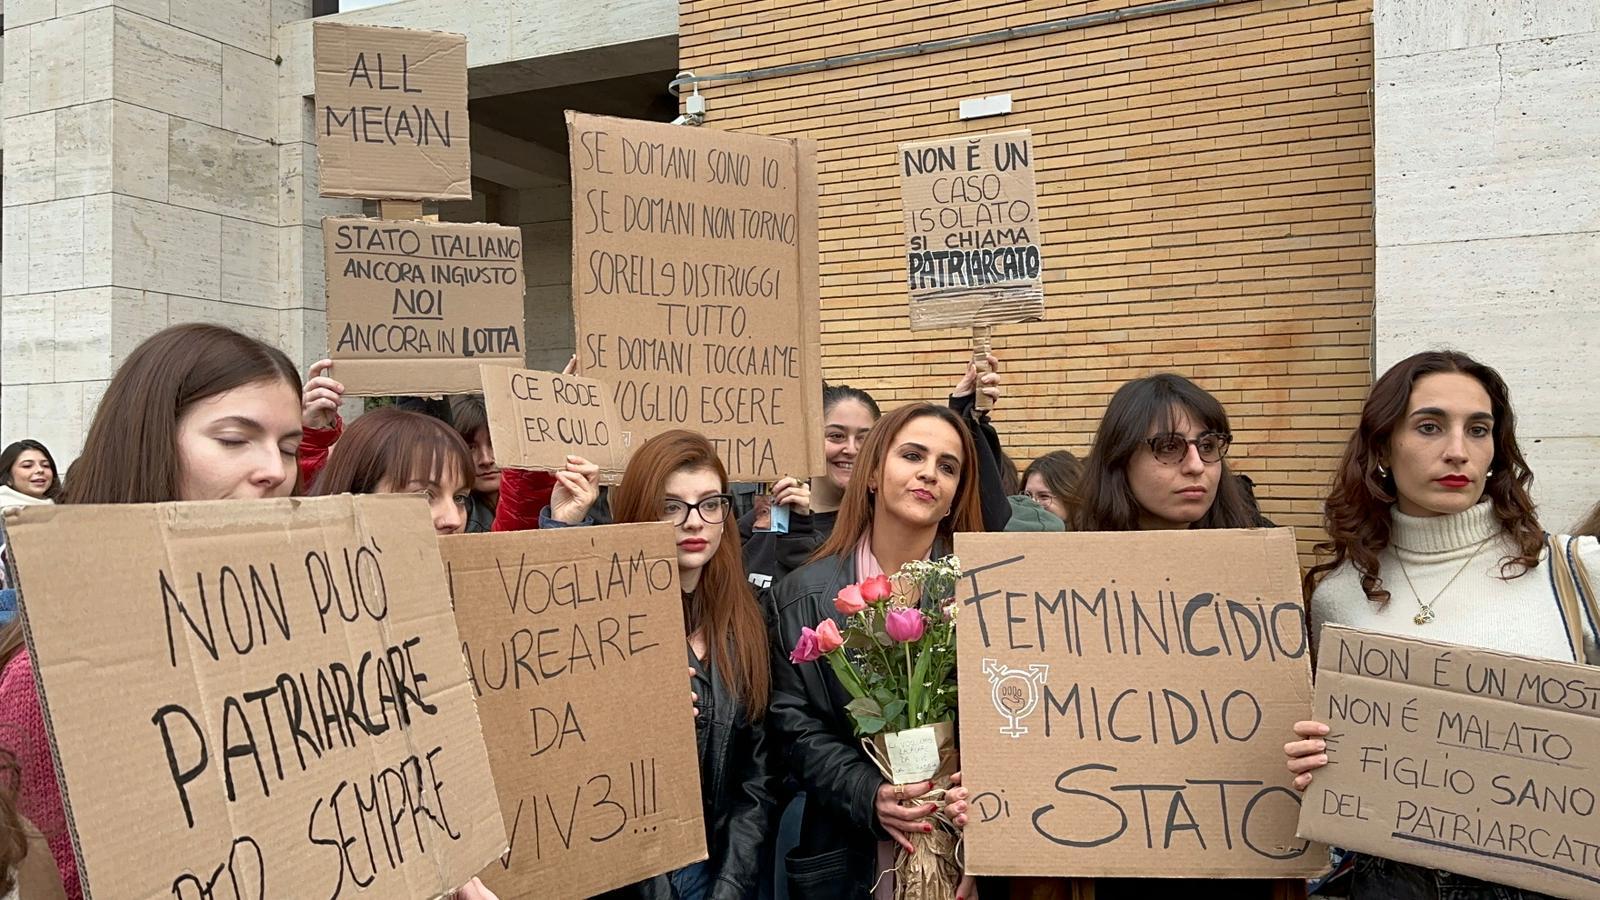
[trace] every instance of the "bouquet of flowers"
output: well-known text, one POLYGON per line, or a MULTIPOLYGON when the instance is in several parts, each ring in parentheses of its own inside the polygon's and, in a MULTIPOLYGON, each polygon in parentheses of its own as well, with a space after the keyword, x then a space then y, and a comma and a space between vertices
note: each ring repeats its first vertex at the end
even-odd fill
MULTIPOLYGON (((843 588, 835 599, 836 609, 847 617, 843 630, 831 617, 803 631, 789 658, 797 664, 824 659, 853 700, 846 707, 868 753, 891 784, 899 785, 933 781, 931 792, 899 801, 908 807, 941 802, 952 785, 949 777, 959 770, 954 721, 957 699, 953 587, 962 574, 958 557, 948 556, 941 559, 909 563, 892 577, 880 575, 843 588)), ((953 896, 960 877, 955 826, 939 812, 933 832, 911 836, 915 852, 900 851, 896 867, 896 897, 902 900, 947 900, 953 896)))

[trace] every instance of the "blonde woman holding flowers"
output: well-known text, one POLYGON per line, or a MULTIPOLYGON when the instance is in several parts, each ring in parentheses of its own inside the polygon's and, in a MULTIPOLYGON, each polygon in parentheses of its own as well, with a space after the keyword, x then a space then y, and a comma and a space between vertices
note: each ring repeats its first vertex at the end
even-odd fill
MULTIPOLYGON (((833 668, 821 662, 791 662, 835 650, 844 640, 839 628, 856 596, 840 591, 865 583, 868 594, 887 589, 877 577, 900 571, 907 564, 948 555, 954 532, 984 530, 979 495, 977 450, 966 424, 946 407, 914 403, 887 414, 870 432, 843 498, 834 531, 815 557, 774 589, 772 702, 769 716, 790 770, 808 796, 799 843, 786 857, 790 897, 857 897, 886 888, 893 879, 878 876, 892 867, 896 847, 911 851, 911 835, 931 833, 938 802, 907 806, 901 802, 929 793, 933 784, 890 785, 865 750, 846 709, 852 698, 833 668)), ((957 827, 965 826, 968 794, 956 774, 941 811, 957 827)), ((909 613, 892 626, 907 637, 921 624, 909 613)), ((976 895, 971 878, 962 879, 958 900, 969 900, 976 895)))

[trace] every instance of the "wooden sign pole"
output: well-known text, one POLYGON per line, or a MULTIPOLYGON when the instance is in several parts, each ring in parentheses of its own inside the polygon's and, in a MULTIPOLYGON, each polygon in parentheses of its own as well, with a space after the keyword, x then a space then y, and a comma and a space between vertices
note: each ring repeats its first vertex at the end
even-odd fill
POLYGON ((423 204, 419 201, 393 200, 379 200, 379 219, 396 220, 417 220, 422 218, 423 212, 423 204))
POLYGON ((986 412, 993 408, 993 402, 981 389, 981 377, 991 372, 988 360, 991 349, 992 326, 976 324, 973 328, 973 359, 979 378, 979 384, 974 385, 976 409, 981 412, 986 412))

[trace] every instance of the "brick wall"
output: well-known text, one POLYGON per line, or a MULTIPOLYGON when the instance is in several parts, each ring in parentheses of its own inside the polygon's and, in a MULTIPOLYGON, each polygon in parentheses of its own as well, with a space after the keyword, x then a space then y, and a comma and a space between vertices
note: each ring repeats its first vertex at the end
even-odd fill
MULTIPOLYGON (((970 338, 954 332, 909 333, 895 145, 903 141, 1028 127, 1034 134, 1048 310, 1045 322, 997 328, 994 344, 1009 377, 998 423, 1009 451, 1020 463, 1054 448, 1085 452, 1110 393, 1129 378, 1167 369, 1193 377, 1228 405, 1236 437, 1233 464, 1256 479, 1267 515, 1300 529, 1303 553, 1315 538, 1327 481, 1370 381, 1373 268, 1370 1, 1254 0, 973 48, 703 90, 711 126, 814 139, 818 143, 823 361, 827 378, 870 388, 884 405, 938 396, 956 378, 970 338), (1014 96, 1012 115, 963 123, 957 119, 957 100, 1004 92, 1014 96)), ((832 0, 683 0, 680 6, 680 64, 702 76, 972 34, 1134 5, 1133 0, 1083 3, 897 0, 856 4, 832 0)))

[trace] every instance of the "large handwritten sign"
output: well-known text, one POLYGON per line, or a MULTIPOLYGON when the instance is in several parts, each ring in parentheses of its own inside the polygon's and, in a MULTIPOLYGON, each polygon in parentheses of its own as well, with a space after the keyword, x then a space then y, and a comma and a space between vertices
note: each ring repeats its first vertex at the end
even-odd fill
POLYGON ((631 434, 623 429, 608 385, 575 375, 485 365, 480 368, 491 439, 498 465, 545 471, 564 470, 568 454, 579 455, 599 466, 602 483, 619 484, 632 446, 631 434))
POLYGON ((512 838, 508 854, 481 875, 502 899, 590 896, 706 858, 695 732, 689 704, 688 659, 671 526, 655 523, 451 537, 440 539, 470 674, 483 720, 502 811, 512 838))
POLYGON ((612 384, 619 415, 638 443, 672 427, 697 430, 711 439, 734 481, 767 481, 822 472, 815 147, 807 142, 568 113, 574 199, 573 285, 581 372, 612 384))
POLYGON ((1292 787, 1281 750, 1293 723, 1305 717, 1310 701, 1310 669, 1293 531, 1289 529, 1243 531, 958 535, 955 546, 966 574, 957 586, 961 744, 964 780, 981 791, 965 836, 969 869, 979 874, 1054 876, 1191 876, 1217 878, 1306 877, 1326 867, 1326 853, 1295 835, 1299 797, 1292 787))
POLYGON ((323 218, 329 354, 336 364, 333 374, 351 395, 423 394, 428 395, 476 392, 480 387, 480 364, 525 365, 523 247, 520 229, 495 225, 407 222, 347 217, 323 218))
POLYGON ((1329 724, 1328 766, 1316 772, 1301 812, 1300 833, 1352 849, 1564 897, 1600 898, 1600 782, 1593 748, 1600 745, 1600 670, 1589 666, 1532 659, 1480 649, 1375 634, 1337 626, 1325 626, 1321 638, 1313 718, 1329 724))
POLYGON ((466 40, 462 35, 395 28, 319 22, 314 25, 315 113, 322 196, 385 199, 471 199, 466 40))
POLYGON ((1023 131, 900 145, 899 150, 907 244, 907 267, 912 330, 1004 324, 1041 319, 1044 311, 1040 241, 1031 133, 1023 131))
POLYGON ((205 900, 216 897, 416 898, 438 896, 465 882, 503 851, 506 840, 483 739, 460 653, 437 543, 423 499, 409 495, 136 505, 32 507, 6 518, 23 590, 29 638, 87 895, 205 900), (93 546, 97 565, 62 565, 59 548, 93 546))

